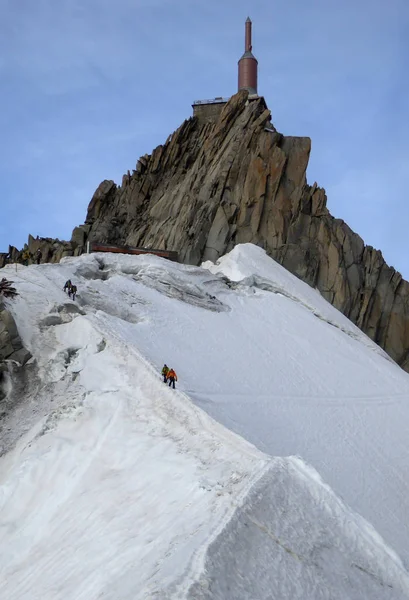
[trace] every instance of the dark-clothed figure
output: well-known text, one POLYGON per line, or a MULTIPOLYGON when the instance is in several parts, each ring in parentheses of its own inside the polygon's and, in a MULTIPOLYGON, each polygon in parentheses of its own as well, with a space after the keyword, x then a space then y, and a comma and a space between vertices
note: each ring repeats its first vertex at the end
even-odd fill
POLYGON ((77 286, 75 285, 71 285, 72 300, 73 298, 74 302, 76 297, 77 291, 77 286))
POLYGON ((36 261, 37 265, 40 264, 41 259, 42 257, 42 253, 40 249, 38 249, 36 253, 36 261))

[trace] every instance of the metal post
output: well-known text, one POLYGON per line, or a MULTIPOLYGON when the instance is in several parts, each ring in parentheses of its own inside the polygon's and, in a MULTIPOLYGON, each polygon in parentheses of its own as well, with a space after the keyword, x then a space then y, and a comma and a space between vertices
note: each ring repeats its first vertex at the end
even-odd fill
POLYGON ((252 23, 249 17, 248 17, 245 24, 245 52, 251 52, 252 50, 252 23))

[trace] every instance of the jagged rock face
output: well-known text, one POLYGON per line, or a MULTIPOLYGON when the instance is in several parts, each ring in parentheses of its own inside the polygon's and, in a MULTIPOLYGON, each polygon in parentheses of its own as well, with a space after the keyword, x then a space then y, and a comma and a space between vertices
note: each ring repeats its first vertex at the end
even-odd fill
POLYGON ((275 131, 270 124, 270 114, 262 98, 248 102, 247 92, 240 92, 225 106, 218 122, 200 126, 196 119, 188 120, 161 146, 150 155, 141 159, 135 172, 124 176, 122 184, 119 188, 111 181, 104 181, 97 190, 89 206, 86 222, 90 227, 88 240, 178 250, 181 261, 193 264, 209 259, 214 261, 237 243, 248 242, 258 244, 290 271, 319 290, 323 296, 346 315, 379 344, 404 368, 409 370, 409 284, 392 268, 387 266, 380 252, 365 246, 362 240, 341 220, 332 218, 327 209, 325 191, 316 185, 307 186, 306 173, 311 146, 309 138, 285 137, 275 131))
MULTIPOLYGON (((8 365, 7 361, 12 361, 14 365, 22 367, 31 357, 30 352, 25 349, 20 338, 14 318, 4 305, 0 300, 0 402, 6 397, 6 390, 4 385, 5 381, 5 375, 8 370, 8 365)), ((0 420, 4 409, 0 403, 0 420)))
MULTIPOLYGON (((263 242, 261 216, 271 187, 277 186, 278 171, 283 167, 285 156, 279 147, 280 140, 291 146, 300 146, 300 160, 304 161, 304 177, 310 146, 309 140, 286 139, 278 134, 264 131, 264 127, 270 120, 270 114, 263 100, 248 102, 246 91, 233 97, 222 112, 217 124, 210 123, 200 126, 196 119, 189 119, 169 138, 164 146, 158 146, 151 156, 140 158, 137 170, 131 175, 124 176, 121 187, 116 187, 113 181, 105 181, 98 188, 89 206, 86 223, 91 225, 89 240, 94 241, 171 249, 177 250, 181 261, 195 265, 203 259, 215 259, 241 241, 263 242), (268 157, 266 165, 262 155, 268 157)), ((283 188, 280 196, 287 196, 283 188)))
POLYGON ((56 263, 66 256, 78 256, 84 252, 85 248, 85 238, 89 230, 88 225, 82 225, 75 228, 72 234, 72 239, 68 242, 50 238, 35 238, 29 234, 28 241, 23 250, 19 250, 13 246, 9 246, 9 251, 8 255, 3 255, 3 261, 0 254, 0 268, 4 266, 7 262, 28 264, 27 265, 36 263, 36 253, 39 248, 41 252, 41 263, 56 263), (25 252, 27 252, 29 257, 25 260, 25 252))
MULTIPOLYGON (((285 137, 275 131, 270 121, 270 113, 263 99, 248 100, 247 91, 241 91, 230 99, 216 122, 201 124, 195 117, 188 120, 150 155, 140 157, 135 172, 124 175, 121 187, 110 181, 101 182, 90 203, 85 224, 75 229, 70 243, 48 241, 48 260, 57 262, 63 255, 80 254, 88 241, 176 250, 182 263, 198 264, 203 260, 215 260, 238 243, 251 242, 260 245, 274 258, 289 270, 314 287, 380 345, 405 369, 409 371, 409 286, 395 270, 385 264, 381 253, 368 246, 341 220, 332 218, 327 209, 325 191, 316 185, 307 186, 306 173, 311 146, 309 138, 285 137)), ((36 239, 30 243, 35 252, 36 239)))

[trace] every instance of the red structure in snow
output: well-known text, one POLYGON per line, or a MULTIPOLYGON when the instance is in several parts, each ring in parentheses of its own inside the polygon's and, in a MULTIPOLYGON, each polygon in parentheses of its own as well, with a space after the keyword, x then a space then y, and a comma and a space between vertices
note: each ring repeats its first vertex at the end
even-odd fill
POLYGON ((93 242, 87 244, 87 253, 94 252, 100 252, 119 253, 136 255, 143 254, 152 254, 158 256, 177 262, 178 260, 178 253, 175 251, 156 249, 132 247, 130 246, 122 246, 106 244, 102 244, 97 242, 93 242))
POLYGON ((245 24, 245 52, 238 63, 238 89, 240 90, 244 89, 248 90, 250 95, 257 95, 258 62, 252 53, 252 23, 249 17, 248 17, 245 24))

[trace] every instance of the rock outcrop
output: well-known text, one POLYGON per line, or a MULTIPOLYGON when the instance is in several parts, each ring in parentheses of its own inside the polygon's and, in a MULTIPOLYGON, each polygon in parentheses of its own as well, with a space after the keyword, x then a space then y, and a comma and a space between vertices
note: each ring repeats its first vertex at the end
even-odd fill
POLYGON ((12 315, 0 301, 0 361, 9 360, 15 361, 21 365, 23 365, 31 358, 31 354, 25 349, 19 335, 15 321, 12 315))
POLYGON ((286 137, 277 132, 271 124, 269 111, 263 98, 249 99, 247 92, 241 91, 230 99, 215 122, 200 123, 196 118, 189 119, 151 154, 140 158, 134 171, 124 175, 120 187, 112 181, 101 182, 89 205, 85 224, 74 230, 71 243, 47 241, 48 256, 43 260, 58 261, 62 255, 80 254, 88 241, 176 250, 182 262, 198 264, 203 260, 215 260, 238 243, 251 242, 260 245, 275 259, 293 273, 319 290, 323 296, 352 320, 405 369, 409 371, 409 285, 400 274, 386 264, 380 252, 367 245, 342 220, 333 218, 327 210, 325 191, 316 185, 307 185, 306 173, 311 147, 310 138, 286 137))
MULTIPOLYGON (((24 348, 23 344, 19 335, 15 321, 11 313, 6 308, 0 299, 0 402, 6 397, 6 390, 4 385, 5 381, 5 375, 9 370, 9 365, 13 363, 13 367, 23 367, 31 357, 30 352, 24 348)), ((2 407, 0 403, 0 419, 2 415, 2 407)))
POLYGON ((35 259, 38 248, 41 250, 41 263, 56 263, 66 256, 78 256, 84 252, 84 247, 79 243, 83 239, 78 232, 85 228, 87 230, 87 226, 79 226, 74 229, 71 241, 61 241, 57 239, 28 236, 28 242, 21 251, 10 245, 8 254, 0 254, 0 268, 9 262, 16 263, 24 263, 28 265, 36 262, 35 259), (24 257, 28 255, 27 259, 24 257))

